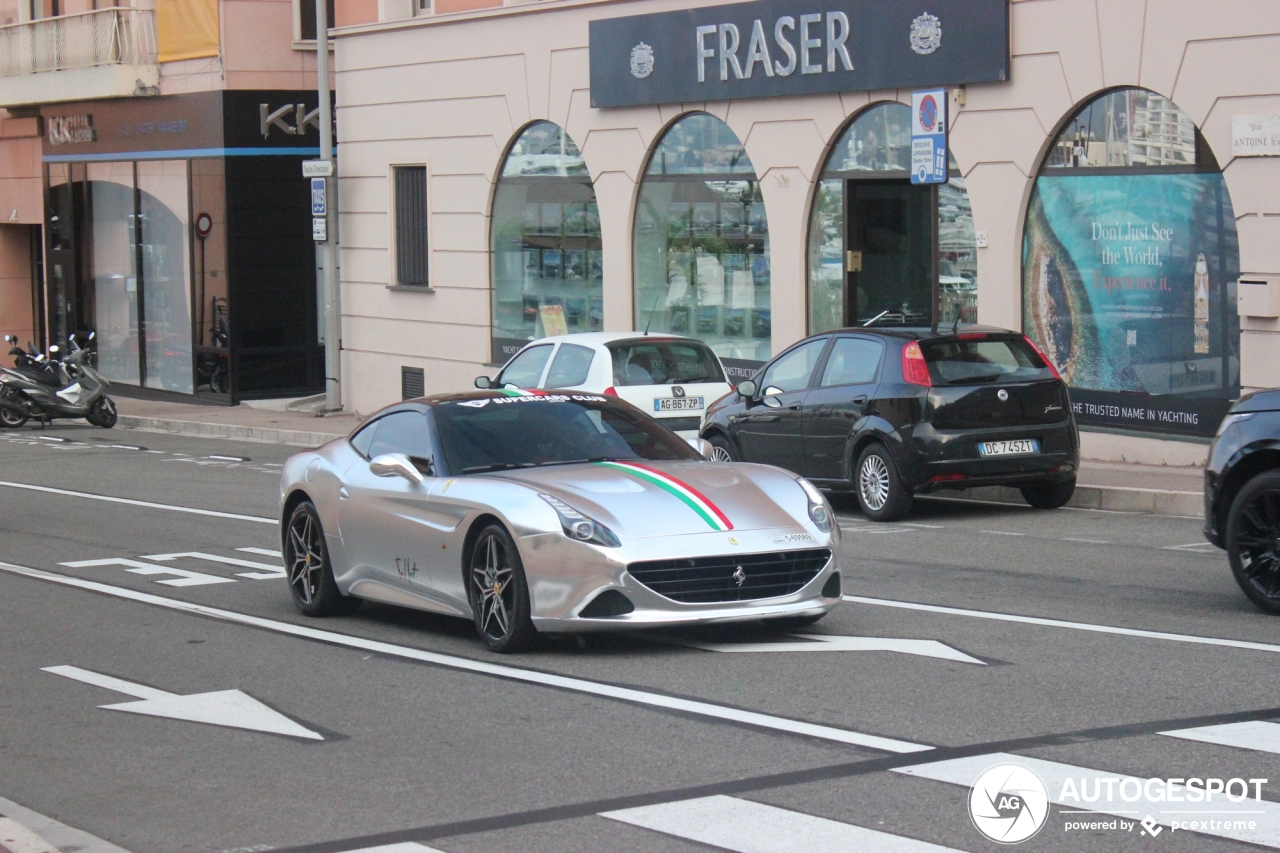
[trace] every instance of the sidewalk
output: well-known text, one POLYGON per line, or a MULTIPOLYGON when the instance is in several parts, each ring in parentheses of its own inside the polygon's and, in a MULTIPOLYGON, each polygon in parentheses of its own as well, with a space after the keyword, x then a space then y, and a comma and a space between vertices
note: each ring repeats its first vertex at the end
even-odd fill
MULTIPOLYGON (((310 413, 240 406, 230 407, 202 406, 116 397, 119 427, 194 436, 312 447, 349 433, 359 421, 353 414, 340 414, 319 418, 310 413)), ((1074 507, 1196 517, 1203 515, 1203 474, 1200 467, 1180 467, 1083 460, 1075 493, 1069 505, 1074 507)), ((1017 488, 989 487, 969 490, 941 491, 938 496, 1019 504, 1025 504, 1017 488)))
POLYGON ((115 400, 119 415, 117 427, 194 436, 280 444, 304 447, 314 447, 347 434, 360 422, 354 414, 336 414, 321 418, 306 412, 272 410, 241 405, 232 407, 195 405, 128 398, 117 396, 115 400))

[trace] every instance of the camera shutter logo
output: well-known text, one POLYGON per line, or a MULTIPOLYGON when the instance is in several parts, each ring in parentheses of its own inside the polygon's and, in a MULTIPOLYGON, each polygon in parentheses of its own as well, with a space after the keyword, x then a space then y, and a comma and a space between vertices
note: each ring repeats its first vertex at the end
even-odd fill
POLYGON ((942 38, 942 27, 938 17, 925 12, 913 20, 910 33, 910 42, 913 51, 921 55, 927 55, 932 53, 940 47, 942 38))
POLYGON ((1029 839, 1038 833, 1045 823, 1048 815, 1048 798, 1044 783, 1034 771, 1020 764, 1005 763, 991 767, 980 775, 974 784, 969 799, 969 812, 975 828, 988 839, 1003 844, 1015 844, 1029 839))
POLYGON ((654 49, 643 41, 632 48, 630 59, 630 70, 634 77, 641 79, 647 78, 652 73, 654 65, 654 49))

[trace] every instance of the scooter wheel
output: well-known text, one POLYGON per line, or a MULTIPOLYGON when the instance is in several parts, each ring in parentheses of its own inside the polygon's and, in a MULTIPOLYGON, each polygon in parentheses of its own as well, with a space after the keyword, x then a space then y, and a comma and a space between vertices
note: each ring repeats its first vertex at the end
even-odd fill
POLYGON ((95 401, 86 418, 91 424, 102 428, 110 429, 116 424, 118 416, 115 404, 109 397, 104 396, 95 401))
POLYGON ((28 415, 24 412, 18 409, 16 405, 4 405, 0 407, 0 428, 5 429, 16 429, 21 427, 28 421, 28 415))

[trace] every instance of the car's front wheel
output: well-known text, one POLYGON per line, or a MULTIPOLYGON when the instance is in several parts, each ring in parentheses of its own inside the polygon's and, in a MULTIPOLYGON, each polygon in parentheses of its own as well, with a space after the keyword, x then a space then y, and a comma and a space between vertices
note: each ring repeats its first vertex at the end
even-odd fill
POLYGON ((899 476, 896 466, 888 450, 884 445, 876 443, 866 447, 859 457, 855 472, 855 489, 860 509, 869 519, 879 522, 895 521, 905 517, 911 506, 913 496, 899 476))
POLYGON ((1256 476, 1245 484, 1233 500, 1228 514, 1225 534, 1226 548, 1233 574, 1244 593, 1257 607, 1267 613, 1280 615, 1280 472, 1274 471, 1256 476))
POLYGON ((360 599, 342 595, 335 582, 319 515, 314 505, 307 500, 297 506, 290 515, 285 540, 284 555, 290 591, 296 606, 305 615, 318 617, 350 613, 360 605, 360 599))
POLYGON ((1043 509, 1055 509, 1066 505, 1072 496, 1076 485, 1075 477, 1060 483, 1033 483, 1022 486, 1020 490, 1027 503, 1034 508, 1043 509))
POLYGON ((501 653, 513 653, 529 650, 537 634, 531 621, 529 592, 521 560, 513 539, 502 525, 494 523, 487 526, 480 533, 471 552, 468 568, 468 592, 477 631, 490 650, 501 653))

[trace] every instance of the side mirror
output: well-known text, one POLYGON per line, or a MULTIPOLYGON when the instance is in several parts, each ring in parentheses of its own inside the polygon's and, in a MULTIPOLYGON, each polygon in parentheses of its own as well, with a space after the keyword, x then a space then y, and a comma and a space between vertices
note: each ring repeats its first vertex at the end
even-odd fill
POLYGON ((489 389, 492 385, 490 377, 484 376, 477 376, 474 381, 474 386, 479 389, 489 389))
POLYGON ((400 476, 412 484, 419 484, 425 480, 423 476, 404 454, 396 453, 378 455, 369 463, 370 471, 377 476, 384 477, 400 476))
POLYGON ((739 394, 745 398, 751 399, 755 397, 757 390, 756 383, 752 380, 745 380, 737 385, 736 389, 739 394))

